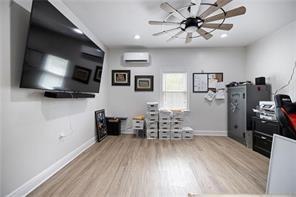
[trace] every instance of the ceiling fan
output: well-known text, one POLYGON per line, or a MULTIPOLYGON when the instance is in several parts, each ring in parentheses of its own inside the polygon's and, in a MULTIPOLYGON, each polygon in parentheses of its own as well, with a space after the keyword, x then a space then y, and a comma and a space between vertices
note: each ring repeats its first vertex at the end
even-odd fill
POLYGON ((191 4, 180 9, 175 8, 167 2, 160 4, 161 9, 169 13, 168 17, 163 21, 149 21, 149 25, 172 26, 173 28, 166 30, 153 34, 153 36, 159 36, 164 35, 168 33, 174 33, 172 37, 167 40, 168 42, 180 37, 185 33, 187 33, 185 40, 185 43, 191 43, 193 38, 202 37, 207 40, 213 37, 212 33, 216 30, 221 30, 228 31, 233 28, 233 24, 226 24, 225 21, 228 18, 246 14, 246 8, 243 6, 227 11, 222 8, 233 0, 218 0, 214 3, 202 3, 201 0, 191 0, 191 4), (199 14, 201 6, 209 6, 203 13, 199 14), (170 21, 171 16, 174 16, 177 20, 170 21), (220 10, 222 13, 213 14, 220 10), (210 23, 215 22, 217 23, 210 23), (208 30, 204 29, 210 29, 208 30))

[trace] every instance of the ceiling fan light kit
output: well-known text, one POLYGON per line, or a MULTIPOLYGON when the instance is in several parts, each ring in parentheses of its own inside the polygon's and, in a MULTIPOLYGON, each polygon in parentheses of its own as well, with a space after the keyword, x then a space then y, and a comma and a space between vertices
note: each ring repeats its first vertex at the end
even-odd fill
POLYGON ((202 3, 201 0, 191 0, 191 4, 180 9, 175 8, 167 2, 161 4, 160 8, 167 12, 169 14, 165 21, 149 21, 149 25, 166 26, 173 26, 173 28, 166 30, 153 34, 153 36, 159 36, 176 32, 167 40, 168 42, 180 38, 184 38, 186 44, 191 43, 194 38, 202 37, 207 40, 211 39, 213 37, 212 33, 217 30, 229 31, 233 28, 233 24, 226 24, 225 21, 228 18, 244 15, 246 12, 246 8, 243 6, 227 11, 223 7, 233 0, 218 0, 214 3, 202 3), (200 8, 202 6, 209 6, 203 13, 199 14, 200 8), (173 16, 179 21, 168 21, 173 16), (214 15, 220 9, 221 13, 214 15), (185 8, 187 11, 186 13, 182 12, 185 8), (187 34, 185 38, 180 36, 187 34), (204 30, 209 28, 209 31, 204 30), (215 21, 217 23, 211 23, 215 21))

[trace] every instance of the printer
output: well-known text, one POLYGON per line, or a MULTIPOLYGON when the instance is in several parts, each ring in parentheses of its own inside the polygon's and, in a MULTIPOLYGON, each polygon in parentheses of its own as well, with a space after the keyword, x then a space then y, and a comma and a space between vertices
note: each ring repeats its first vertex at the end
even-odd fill
POLYGON ((276 120, 275 109, 275 102, 273 101, 260 101, 259 104, 259 110, 256 111, 257 115, 259 115, 260 119, 270 120, 272 121, 276 120))

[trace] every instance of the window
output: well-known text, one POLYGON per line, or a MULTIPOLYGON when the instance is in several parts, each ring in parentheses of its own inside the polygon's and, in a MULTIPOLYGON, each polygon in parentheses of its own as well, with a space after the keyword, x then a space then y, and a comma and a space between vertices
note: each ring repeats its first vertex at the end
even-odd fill
POLYGON ((167 109, 178 109, 189 110, 188 93, 187 73, 164 73, 162 79, 162 106, 167 109))

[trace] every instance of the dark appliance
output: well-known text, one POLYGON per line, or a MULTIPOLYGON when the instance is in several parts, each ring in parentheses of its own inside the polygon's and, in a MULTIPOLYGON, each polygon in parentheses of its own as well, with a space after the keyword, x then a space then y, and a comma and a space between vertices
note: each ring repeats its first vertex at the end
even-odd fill
POLYGON ((255 79, 255 84, 258 85, 266 85, 266 78, 264 77, 259 77, 255 79))
MULTIPOLYGON (((81 92, 90 93, 98 93, 100 89, 101 78, 105 53, 78 28, 47 0, 34 0, 32 6, 31 15, 24 60, 23 65, 23 69, 20 87, 24 88, 39 89, 52 91, 46 96, 56 98, 78 98, 83 94, 76 94, 81 92), (64 92, 62 95, 55 92, 64 92)), ((87 98, 87 94, 82 96, 87 98)))

